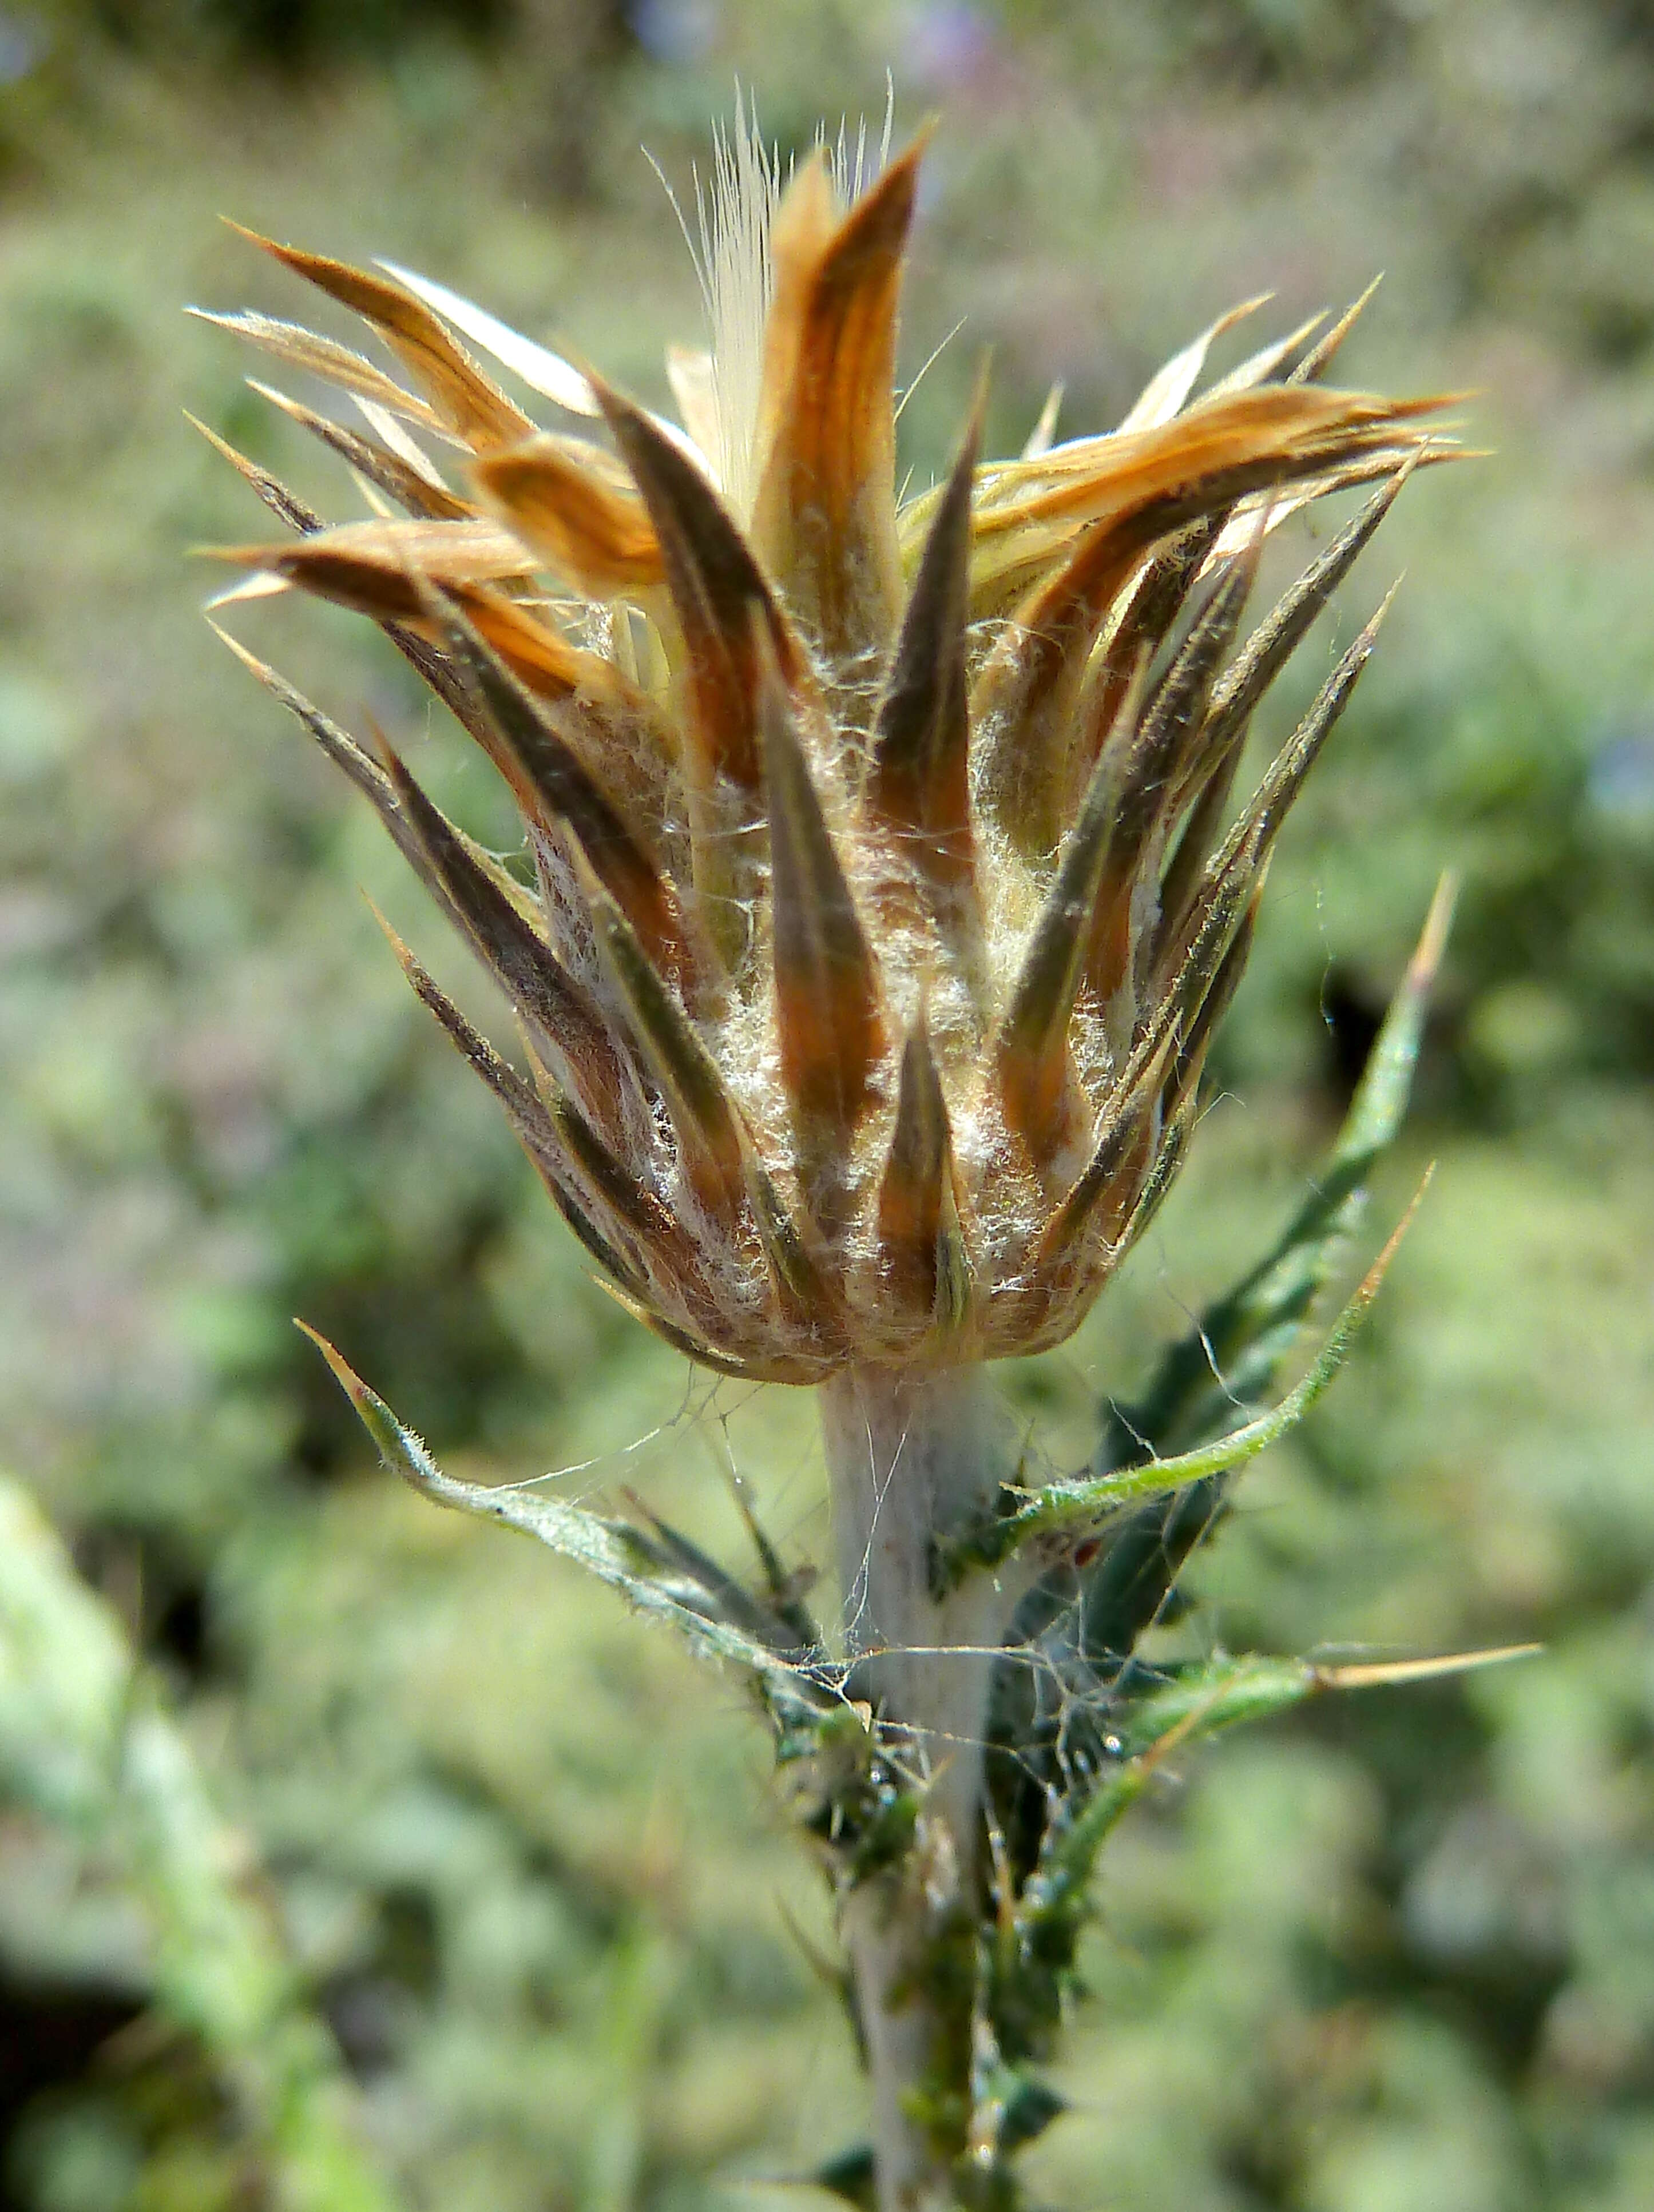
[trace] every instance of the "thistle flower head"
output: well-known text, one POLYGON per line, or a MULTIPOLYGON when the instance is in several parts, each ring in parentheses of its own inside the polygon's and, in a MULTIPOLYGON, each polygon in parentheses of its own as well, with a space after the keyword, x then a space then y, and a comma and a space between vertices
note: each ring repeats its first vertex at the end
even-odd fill
POLYGON ((1244 308, 1167 363, 1116 432, 1054 444, 1046 423, 1016 459, 982 459, 981 392, 944 482, 904 502, 896 490, 897 307, 921 149, 888 161, 862 190, 861 164, 818 150, 784 181, 745 120, 720 148, 699 256, 715 344, 669 358, 680 428, 434 284, 268 245, 276 258, 368 321, 410 381, 328 339, 251 313, 214 319, 350 397, 369 434, 270 395, 346 459, 373 518, 330 527, 262 469, 230 455, 297 537, 234 550, 259 592, 294 585, 365 611, 384 628, 506 779, 526 830, 522 862, 486 854, 443 817, 386 743, 366 750, 245 653, 373 802, 408 860, 496 976, 517 1014, 526 1073, 494 1051, 400 946, 413 985, 502 1103, 556 1203, 624 1304, 694 1358, 745 1376, 812 1382, 853 1362, 921 1366, 1023 1353, 1072 1331, 1165 1188, 1186 1140, 1207 1043, 1244 964, 1271 843, 1369 653, 1376 623, 1363 630, 1231 824, 1231 788, 1252 713, 1428 444, 1426 401, 1395 402, 1317 383, 1349 321, 1268 346, 1196 398, 1207 345, 1244 308), (1242 642, 1244 610, 1265 535, 1304 501, 1366 481, 1377 495, 1242 642), (475 347, 554 404, 544 428, 493 381, 475 347))

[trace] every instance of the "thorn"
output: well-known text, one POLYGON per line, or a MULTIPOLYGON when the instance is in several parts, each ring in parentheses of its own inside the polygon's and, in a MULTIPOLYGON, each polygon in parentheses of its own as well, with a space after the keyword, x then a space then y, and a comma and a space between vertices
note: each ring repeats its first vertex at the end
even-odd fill
POLYGON ((1439 877, 1422 932, 1406 974, 1405 988, 1410 992, 1423 995, 1432 987, 1447 944, 1461 885, 1461 877, 1456 869, 1447 869, 1439 877))
POLYGON ((1532 1641, 1508 1646, 1486 1649, 1472 1652, 1403 1661, 1310 1667, 1312 1682, 1317 1688, 1341 1689, 1404 1685, 1445 1678, 1541 1655, 1546 1648, 1542 1643, 1532 1641))
MULTIPOLYGON (((319 1352, 353 1405, 356 1406, 366 1391, 366 1386, 332 1344, 303 1318, 292 1316, 294 1325, 319 1352)), ((231 228, 241 228, 232 223, 231 228)))

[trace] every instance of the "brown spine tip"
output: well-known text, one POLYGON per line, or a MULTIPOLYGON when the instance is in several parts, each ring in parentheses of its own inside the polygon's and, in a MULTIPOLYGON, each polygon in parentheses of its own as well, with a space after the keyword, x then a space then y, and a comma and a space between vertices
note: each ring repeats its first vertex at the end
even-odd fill
POLYGON ((289 247, 232 224, 269 255, 370 322, 426 389, 448 428, 474 448, 515 443, 533 434, 536 426, 492 381, 432 310, 399 284, 341 262, 289 247))
POLYGON ((1353 520, 1296 580, 1256 629, 1215 690, 1194 753, 1190 773, 1197 775, 1243 737, 1252 712, 1373 536, 1422 455, 1415 453, 1402 461, 1353 520))
POLYGON ((185 419, 208 441, 216 453, 231 465, 282 522, 301 536, 308 536, 325 529, 324 520, 277 477, 235 448, 199 419, 185 410, 185 419))
POLYGON ((412 518, 431 520, 462 520, 476 518, 477 507, 450 491, 433 470, 418 469, 386 446, 346 428, 258 379, 248 379, 249 387, 330 448, 356 473, 398 503, 412 518))
POLYGON ((1381 271, 1290 373, 1286 381, 1294 384, 1307 384, 1317 380, 1332 361, 1379 288, 1383 277, 1381 271))
POLYGON ((187 311, 196 319, 240 337, 287 366, 383 407, 402 419, 445 439, 453 439, 441 416, 424 401, 358 353, 299 325, 249 310, 222 313, 192 307, 187 311))
POLYGON ((766 332, 760 427, 761 467, 753 515, 754 538, 792 605, 834 663, 841 667, 886 647, 901 606, 900 566, 895 515, 894 369, 897 304, 923 138, 893 161, 835 227, 825 227, 827 181, 818 161, 801 172, 778 212, 774 235, 775 289, 766 332))
POLYGON ((449 593, 513 672, 538 696, 560 701, 587 687, 598 669, 595 657, 573 646, 556 630, 483 579, 524 573, 502 534, 491 540, 479 536, 475 524, 408 522, 339 526, 291 544, 228 549, 216 556, 237 560, 332 602, 367 614, 384 626, 404 625, 424 635, 433 632, 427 594, 434 585, 449 593))

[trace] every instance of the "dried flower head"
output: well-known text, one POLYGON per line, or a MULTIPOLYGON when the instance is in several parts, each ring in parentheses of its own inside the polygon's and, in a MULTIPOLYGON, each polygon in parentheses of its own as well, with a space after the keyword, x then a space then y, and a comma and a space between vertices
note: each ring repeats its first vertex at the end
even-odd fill
POLYGON ((981 392, 946 481, 904 503, 897 496, 895 379, 898 302, 921 150, 916 144, 860 186, 862 162, 817 151, 787 181, 745 121, 722 145, 701 234, 712 350, 669 356, 680 429, 437 286, 258 241, 374 327, 410 383, 329 339, 252 313, 213 319, 352 398, 371 435, 269 395, 345 459, 370 496, 374 518, 330 527, 263 470, 230 454, 296 538, 233 550, 262 592, 296 585, 374 617, 490 757, 521 809, 527 867, 488 854, 444 817, 386 744, 368 751, 244 652, 378 809, 402 852, 501 982, 520 1021, 526 1075, 497 1054, 399 945, 412 984, 504 1106, 554 1199, 623 1303, 691 1358, 742 1376, 810 1383, 850 1365, 939 1367, 1037 1350, 1072 1331, 1164 1192, 1185 1144, 1207 1047, 1243 969, 1271 843, 1370 653, 1377 617, 1362 630, 1231 823, 1231 790, 1253 711, 1429 445, 1421 420, 1435 404, 1323 389, 1317 381, 1349 325, 1308 325, 1192 398, 1218 325, 1162 368, 1116 432, 1052 444, 1049 415, 1016 459, 982 461, 981 392), (1242 617, 1266 533, 1307 501, 1366 481, 1377 495, 1240 643, 1242 617), (542 428, 480 367, 473 345, 555 405, 556 428, 542 428))

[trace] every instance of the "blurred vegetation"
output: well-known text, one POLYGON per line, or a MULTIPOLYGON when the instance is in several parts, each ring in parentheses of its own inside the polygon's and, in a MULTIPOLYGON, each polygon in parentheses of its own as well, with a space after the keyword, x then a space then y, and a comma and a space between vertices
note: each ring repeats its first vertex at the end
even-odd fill
MULTIPOLYGON (((445 279, 662 399, 662 342, 693 332, 698 305, 676 222, 636 149, 646 142, 682 191, 736 72, 785 144, 848 112, 941 108, 909 297, 910 372, 964 314, 903 415, 921 476, 939 464, 991 340, 994 437, 1019 441, 1049 383, 1071 428, 1106 425, 1157 362, 1235 297, 1274 289, 1283 325, 1389 272, 1347 358, 1353 377, 1411 387, 1477 387, 1467 404, 1491 457, 1411 489, 1327 650, 1405 561, 1409 572, 1379 657, 1279 857, 1252 970, 1183 1187, 1110 1298, 1067 1352, 1006 1378, 1056 1449, 1076 1459, 1157 1343, 1266 1240, 1302 1188, 1444 864, 1465 872, 1410 1158, 1442 1165, 1353 1370, 1291 1446, 1248 1477, 1243 1510, 1196 1576, 1212 1635, 1266 1648, 1396 1651, 1542 1637, 1543 1661, 1457 1686, 1328 1703, 1265 1736, 1203 1755, 1127 1826, 1108 1859, 1065 2087, 1076 2106, 1037 2154, 1050 2199, 1128 2212, 1636 2212, 1654 2199, 1654 12, 1635 0, 65 0, 0 9, 0 1409, 6 1455, 134 1645, 135 1695, 169 1706, 353 2081, 364 2151, 410 2203, 448 2212, 696 2205, 806 2167, 854 2133, 856 2087, 834 1999, 810 1962, 830 1948, 809 1873, 767 1813, 763 1758, 732 1698, 527 1548, 420 1506, 368 1468, 348 1412, 288 1317, 302 1311, 458 1469, 519 1478, 550 1468, 591 1496, 635 1483, 733 1552, 739 1526, 703 1432, 724 1421, 743 1473, 803 1558, 823 1551, 808 1406, 689 1381, 593 1288, 479 1090, 449 1057, 399 981, 357 894, 362 884, 461 992, 489 1012, 371 823, 212 642, 189 545, 260 528, 256 510, 179 417, 185 405, 337 511, 350 488, 246 398, 236 351, 177 312, 184 301, 292 308, 217 213, 356 258, 386 252, 445 279)), ((179 2018, 127 1864, 31 1777, 27 1731, 3 1735, 0 1766, 0 2200, 16 2212, 174 2212, 282 2199, 280 2150, 262 2138, 211 2036, 179 2018)), ((439 731, 390 657, 344 617, 242 609, 239 626, 349 721, 368 707, 481 835, 500 819, 485 773, 439 731)))

